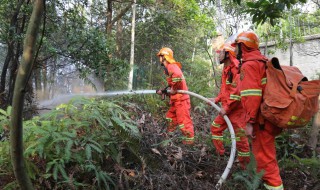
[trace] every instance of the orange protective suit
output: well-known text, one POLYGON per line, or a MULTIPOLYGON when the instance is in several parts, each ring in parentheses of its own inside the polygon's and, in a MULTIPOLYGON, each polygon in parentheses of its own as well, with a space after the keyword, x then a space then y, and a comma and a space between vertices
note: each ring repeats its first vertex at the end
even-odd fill
MULTIPOLYGON (((194 130, 193 123, 190 116, 190 98, 188 94, 175 94, 170 96, 170 107, 166 115, 166 118, 168 122, 168 132, 173 132, 176 128, 178 126, 184 136, 182 142, 184 144, 194 144, 194 130)), ((188 90, 187 84, 182 72, 178 65, 173 63, 171 63, 166 66, 167 72, 167 83, 171 90, 188 90)))
POLYGON ((259 50, 251 50, 247 48, 242 43, 242 64, 240 72, 240 81, 241 100, 245 113, 245 119, 246 123, 252 123, 253 127, 253 133, 256 137, 252 139, 252 150, 257 163, 257 170, 259 173, 262 169, 264 172, 262 179, 264 180, 266 189, 283 189, 282 180, 280 176, 279 168, 276 157, 275 137, 281 133, 281 129, 275 126, 266 120, 263 123, 260 114, 260 108, 262 97, 266 82, 266 64, 267 58, 262 55, 259 50))
MULTIPOLYGON (((238 159, 243 169, 245 168, 247 164, 250 160, 250 150, 248 140, 244 133, 245 122, 243 118, 244 114, 240 101, 239 81, 238 66, 237 68, 238 62, 235 57, 230 55, 231 64, 223 69, 221 86, 219 94, 217 98, 215 98, 215 103, 221 102, 222 106, 231 122, 236 134, 236 145, 238 152, 238 159)), ((216 149, 217 154, 222 155, 225 153, 223 142, 223 131, 228 127, 224 119, 221 115, 218 115, 213 122, 211 126, 212 141, 216 149)))

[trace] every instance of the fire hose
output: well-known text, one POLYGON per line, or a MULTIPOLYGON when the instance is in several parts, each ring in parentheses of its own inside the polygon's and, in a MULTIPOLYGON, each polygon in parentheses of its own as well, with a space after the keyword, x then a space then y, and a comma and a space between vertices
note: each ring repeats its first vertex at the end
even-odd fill
MULTIPOLYGON (((52 105, 58 103, 54 101, 58 101, 62 99, 69 99, 75 96, 83 96, 88 97, 103 96, 112 97, 110 96, 126 95, 147 94, 156 94, 157 90, 138 90, 134 91, 130 90, 132 91, 121 91, 107 92, 93 93, 75 94, 69 95, 62 97, 56 97, 57 100, 54 99, 42 105, 52 105)), ((228 117, 226 115, 222 118, 225 120, 229 130, 231 138, 231 151, 229 159, 226 167, 219 180, 215 186, 215 189, 220 189, 222 185, 226 180, 231 169, 235 158, 236 150, 236 142, 235 133, 231 123, 228 117)), ((220 111, 220 107, 215 104, 215 103, 204 97, 198 94, 194 93, 190 91, 182 90, 177 90, 177 93, 189 94, 190 95, 206 102, 216 109, 218 111, 220 111)), ((170 90, 166 90, 168 94, 169 92, 170 94, 170 90)))
MULTIPOLYGON (((229 159, 226 167, 219 180, 215 186, 215 189, 220 189, 223 183, 226 180, 234 162, 236 151, 236 139, 234 130, 231 123, 229 119, 225 114, 223 117, 226 122, 227 125, 230 133, 231 139, 231 151, 229 159)), ((102 93, 108 96, 125 95, 144 94, 153 94, 157 92, 157 90, 139 90, 135 91, 131 91, 111 92, 102 93)), ((204 97, 200 95, 190 91, 182 90, 177 90, 177 93, 189 94, 190 95, 206 102, 216 109, 218 111, 220 111, 220 107, 215 104, 215 103, 204 97)), ((169 92, 170 94, 170 90, 166 90, 168 94, 169 92)))

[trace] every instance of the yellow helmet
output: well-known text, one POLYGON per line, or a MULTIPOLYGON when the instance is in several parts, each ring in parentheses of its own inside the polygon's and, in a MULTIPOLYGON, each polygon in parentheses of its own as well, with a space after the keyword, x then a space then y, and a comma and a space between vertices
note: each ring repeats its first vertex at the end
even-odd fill
POLYGON ((220 53, 221 51, 230 52, 228 53, 235 57, 236 55, 235 51, 235 47, 231 45, 233 44, 230 43, 226 43, 222 45, 220 49, 220 53))
POLYGON ((182 67, 181 65, 178 61, 177 63, 173 56, 173 52, 170 48, 166 47, 162 48, 157 54, 157 56, 164 56, 164 57, 166 60, 167 61, 171 64, 175 64, 179 66, 181 69, 182 67))
POLYGON ((234 58, 235 56, 236 58, 235 47, 233 46, 229 43, 225 43, 225 45, 224 43, 218 51, 217 51, 219 54, 219 58, 220 64, 225 63, 223 62, 227 59, 226 58, 230 58, 230 56, 231 54, 234 58), (226 52, 227 52, 230 54, 228 55, 229 57, 227 57, 226 52))

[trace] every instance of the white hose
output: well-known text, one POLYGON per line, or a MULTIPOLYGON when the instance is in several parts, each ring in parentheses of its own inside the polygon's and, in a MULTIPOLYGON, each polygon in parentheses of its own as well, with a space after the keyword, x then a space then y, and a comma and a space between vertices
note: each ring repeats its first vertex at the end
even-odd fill
MULTIPOLYGON (((222 185, 222 184, 226 179, 230 171, 234 161, 236 152, 236 139, 234 130, 232 125, 229 119, 225 114, 224 117, 223 117, 227 124, 228 128, 230 132, 232 144, 231 149, 231 153, 226 167, 218 182, 215 187, 215 189, 220 189, 222 185)), ((220 112, 220 107, 218 107, 215 103, 204 97, 200 95, 189 91, 183 90, 177 90, 177 93, 189 94, 190 95, 200 99, 208 103, 218 111, 220 112)), ((170 90, 167 91, 170 92, 170 90)))
MULTIPOLYGON (((228 117, 226 115, 223 117, 226 122, 227 125, 230 132, 232 144, 231 149, 231 153, 226 167, 218 182, 215 187, 215 189, 220 189, 222 185, 222 184, 226 179, 230 171, 234 161, 236 150, 236 140, 234 130, 230 121, 228 117)), ((140 90, 134 91, 130 90, 132 91, 122 91, 106 92, 96 93, 78 94, 68 95, 71 96, 76 96, 76 95, 80 96, 84 96, 88 97, 93 96, 106 96, 111 97, 109 96, 126 95, 147 94, 155 94, 157 90, 140 90)), ((218 111, 220 111, 220 107, 218 107, 215 103, 204 97, 198 94, 189 91, 183 90, 178 90, 177 93, 189 94, 190 95, 200 99, 208 103, 218 111)), ((170 93, 170 90, 167 91, 170 93)))

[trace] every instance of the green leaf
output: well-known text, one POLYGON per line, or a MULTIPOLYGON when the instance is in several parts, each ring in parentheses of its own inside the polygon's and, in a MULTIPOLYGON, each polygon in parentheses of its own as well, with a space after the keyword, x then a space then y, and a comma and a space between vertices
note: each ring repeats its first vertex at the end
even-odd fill
POLYGON ((248 2, 246 3, 248 7, 253 8, 257 8, 257 4, 253 2, 248 2))
POLYGON ((68 162, 70 160, 71 156, 71 149, 73 145, 73 141, 71 140, 69 140, 66 145, 65 150, 65 158, 68 162))
POLYGON ((101 153, 102 153, 102 147, 100 145, 90 144, 90 145, 96 152, 101 153))
POLYGON ((7 112, 1 109, 0 108, 0 113, 5 116, 8 116, 7 112))
POLYGON ((11 115, 12 109, 11 105, 10 107, 9 105, 7 108, 7 116, 11 115))
POLYGON ((92 160, 92 155, 91 148, 90 144, 87 144, 85 147, 85 151, 87 160, 92 160))
POLYGON ((63 166, 61 165, 63 164, 58 164, 58 167, 60 172, 64 178, 65 179, 69 179, 69 178, 63 166))
POLYGON ((53 171, 53 177, 56 182, 58 178, 58 164, 56 164, 58 163, 54 164, 53 171))

